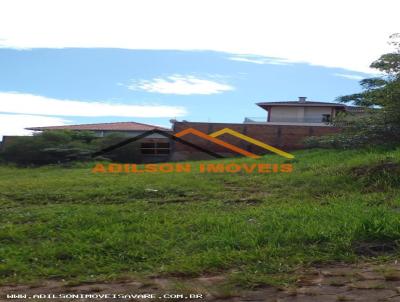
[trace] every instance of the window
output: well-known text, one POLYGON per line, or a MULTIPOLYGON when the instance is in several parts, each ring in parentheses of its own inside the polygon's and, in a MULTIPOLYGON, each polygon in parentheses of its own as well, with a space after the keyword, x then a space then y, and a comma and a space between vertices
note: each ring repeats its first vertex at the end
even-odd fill
POLYGON ((167 142, 146 142, 141 144, 141 153, 147 155, 168 155, 170 152, 170 144, 167 142))
POLYGON ((322 122, 330 122, 331 120, 331 115, 329 114, 323 114, 322 117, 322 122))

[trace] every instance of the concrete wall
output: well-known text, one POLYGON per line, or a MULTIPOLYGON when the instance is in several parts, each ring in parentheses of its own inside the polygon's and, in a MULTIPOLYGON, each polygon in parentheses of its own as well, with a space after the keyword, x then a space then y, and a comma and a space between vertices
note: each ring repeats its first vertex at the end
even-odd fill
MULTIPOLYGON (((188 128, 194 128, 208 134, 225 128, 229 128, 246 135, 283 150, 288 151, 305 148, 303 141, 306 137, 313 136, 319 136, 339 132, 340 128, 317 126, 301 126, 279 125, 257 124, 216 123, 175 122, 174 127, 174 134, 188 128)), ((206 159, 211 157, 183 144, 178 143, 174 143, 173 150, 172 160, 195 159, 206 159)), ((202 147, 225 156, 237 156, 237 154, 228 150, 223 147, 190 134, 182 137, 184 139, 202 147)), ((218 138, 224 141, 256 154, 265 154, 270 152, 266 150, 228 134, 224 134, 218 138)))

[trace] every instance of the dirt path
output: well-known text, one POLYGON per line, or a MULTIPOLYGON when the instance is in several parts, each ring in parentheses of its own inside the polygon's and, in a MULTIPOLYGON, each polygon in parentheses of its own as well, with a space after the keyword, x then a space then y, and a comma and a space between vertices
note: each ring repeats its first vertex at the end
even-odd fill
POLYGON ((222 276, 212 276, 190 279, 167 279, 155 278, 148 281, 135 281, 129 280, 106 283, 89 283, 72 286, 59 281, 46 281, 41 284, 8 286, 0 287, 0 301, 148 301, 221 301, 232 302, 240 301, 303 302, 358 301, 369 302, 386 301, 391 302, 400 301, 400 264, 394 262, 383 264, 371 264, 349 265, 340 264, 314 268, 302 273, 296 284, 293 288, 286 288, 280 289, 272 287, 261 288, 250 291, 245 291, 221 289, 226 279, 222 276), (38 299, 35 295, 46 294, 65 295, 63 299, 51 297, 38 299), (93 298, 69 298, 73 294, 90 294, 93 298), (105 298, 105 294, 112 294, 127 295, 123 298, 105 298), (7 295, 27 294, 27 298, 7 298, 7 295), (148 296, 129 296, 134 294, 148 296))

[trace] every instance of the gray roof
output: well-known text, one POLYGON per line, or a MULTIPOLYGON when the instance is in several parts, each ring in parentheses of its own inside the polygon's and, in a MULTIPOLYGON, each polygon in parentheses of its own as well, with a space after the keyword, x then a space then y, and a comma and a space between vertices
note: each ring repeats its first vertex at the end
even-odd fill
POLYGON ((324 102, 308 101, 283 101, 281 102, 265 102, 255 103, 259 106, 262 107, 283 106, 293 106, 297 107, 299 106, 304 107, 302 106, 309 107, 340 107, 344 108, 347 106, 341 103, 324 102))

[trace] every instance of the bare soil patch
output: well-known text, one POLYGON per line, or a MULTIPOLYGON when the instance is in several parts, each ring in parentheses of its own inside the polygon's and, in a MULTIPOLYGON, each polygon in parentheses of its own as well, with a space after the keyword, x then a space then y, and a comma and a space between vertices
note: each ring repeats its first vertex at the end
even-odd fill
POLYGON ((296 283, 290 287, 280 288, 268 286, 251 290, 245 290, 227 286, 227 281, 224 275, 212 276, 205 276, 194 278, 166 278, 156 277, 140 281, 128 279, 110 282, 97 283, 69 284, 65 281, 53 280, 47 280, 40 283, 24 285, 9 285, 0 287, 0 301, 23 301, 24 299, 9 299, 6 294, 11 295, 25 294, 29 296, 43 294, 91 294, 100 297, 104 294, 124 294, 129 295, 138 294, 154 294, 156 298, 132 297, 127 297, 120 299, 83 298, 79 299, 57 299, 53 298, 41 299, 30 299, 30 301, 184 301, 224 301, 235 302, 244 301, 297 302, 362 301, 366 302, 387 301, 400 301, 400 263, 393 261, 389 263, 364 263, 355 265, 337 264, 310 268, 305 271, 297 272, 298 277, 296 283), (190 298, 190 294, 202 295, 201 299, 190 298), (182 297, 173 297, 173 295, 182 295, 182 297))

